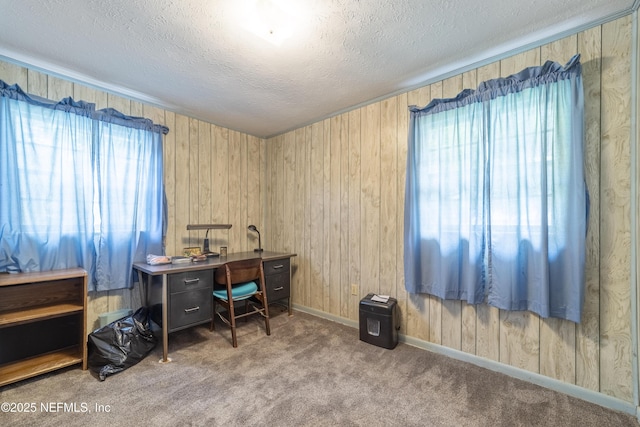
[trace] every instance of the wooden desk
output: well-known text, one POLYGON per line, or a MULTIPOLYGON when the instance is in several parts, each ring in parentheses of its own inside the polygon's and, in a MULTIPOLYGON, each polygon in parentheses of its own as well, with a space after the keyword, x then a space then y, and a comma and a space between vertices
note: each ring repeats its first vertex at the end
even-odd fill
POLYGON ((146 263, 134 263, 133 267, 137 272, 141 286, 145 286, 146 304, 149 307, 151 315, 162 328, 163 356, 161 362, 168 362, 168 333, 212 321, 211 305, 213 286, 213 270, 231 261, 258 258, 262 258, 265 268, 265 285, 267 289, 267 301, 271 303, 270 297, 275 301, 287 298, 289 315, 292 313, 290 291, 290 258, 297 254, 265 251, 262 252, 249 252, 231 253, 226 257, 211 257, 205 261, 180 264, 150 265, 146 263), (154 282, 154 277, 161 279, 161 286, 158 281, 154 282), (187 286, 192 282, 194 286, 187 286))

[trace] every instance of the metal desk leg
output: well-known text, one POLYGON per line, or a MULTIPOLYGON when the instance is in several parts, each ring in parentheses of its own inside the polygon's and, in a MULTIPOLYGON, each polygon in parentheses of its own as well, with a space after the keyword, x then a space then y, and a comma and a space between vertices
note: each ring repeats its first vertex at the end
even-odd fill
POLYGON ((291 268, 289 270, 289 288, 288 307, 288 315, 291 316, 292 316, 292 294, 291 296, 292 290, 292 286, 291 285, 292 281, 292 277, 291 268))
POLYGON ((168 298, 167 279, 167 275, 163 273, 162 278, 162 325, 163 357, 160 361, 160 363, 164 363, 171 362, 171 360, 168 356, 168 298))
POLYGON ((137 272, 139 285, 141 288, 140 292, 141 298, 141 302, 143 306, 148 307, 149 295, 149 289, 151 286, 151 276, 147 274, 143 274, 139 269, 137 272))
MULTIPOLYGON (((171 360, 168 356, 168 335, 167 322, 168 318, 167 311, 167 277, 166 274, 162 276, 162 332, 163 352, 163 358, 158 362, 163 363, 171 362, 171 360)), ((147 306, 150 299, 149 294, 151 291, 153 276, 149 274, 144 274, 140 271, 138 271, 138 278, 140 285, 145 287, 143 292, 145 300, 143 302, 144 306, 147 306), (144 280, 145 276, 147 280, 144 280)))

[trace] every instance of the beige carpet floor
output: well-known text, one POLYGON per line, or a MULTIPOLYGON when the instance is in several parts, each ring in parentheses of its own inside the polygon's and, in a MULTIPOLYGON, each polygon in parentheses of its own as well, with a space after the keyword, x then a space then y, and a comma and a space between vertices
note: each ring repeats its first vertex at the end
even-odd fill
POLYGON ((272 336, 266 336, 262 324, 257 319, 241 325, 238 336, 239 347, 235 349, 230 346, 230 332, 221 325, 215 333, 202 326, 177 332, 169 336, 170 363, 160 365, 161 345, 138 364, 101 382, 88 372, 74 367, 0 388, 0 403, 31 408, 31 412, 0 412, 0 426, 386 426, 620 426, 639 426, 636 418, 513 378, 401 343, 393 351, 359 341, 357 329, 299 312, 290 317, 273 309, 272 336))

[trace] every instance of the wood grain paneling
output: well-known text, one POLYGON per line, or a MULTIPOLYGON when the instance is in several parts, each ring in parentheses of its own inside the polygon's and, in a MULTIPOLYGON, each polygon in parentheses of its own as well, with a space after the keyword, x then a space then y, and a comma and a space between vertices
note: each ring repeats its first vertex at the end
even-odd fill
MULTIPOLYGON (((361 221, 361 109, 349 112, 349 168, 348 172, 349 180, 349 231, 348 235, 349 241, 349 278, 350 290, 354 285, 358 288, 361 284, 361 243, 360 239, 361 221)), ((353 320, 357 319, 359 314, 359 307, 360 295, 350 291, 349 318, 353 320)))
MULTIPOLYGON (((188 207, 188 212, 189 224, 197 224, 201 223, 200 216, 204 217, 205 213, 200 211, 199 184, 198 180, 199 170, 200 146, 198 141, 199 129, 199 120, 192 118, 188 118, 188 134, 187 134, 189 150, 189 158, 187 171, 188 189, 190 195, 188 207)), ((202 231, 198 230, 193 230, 188 232, 188 240, 184 247, 191 247, 200 246, 202 231)))
POLYGON ((295 168, 296 185, 293 189, 295 192, 295 221, 294 225, 295 231, 295 248, 298 254, 292 261, 292 300, 297 304, 305 306, 309 306, 308 298, 309 290, 309 273, 308 261, 309 257, 307 249, 310 241, 308 234, 309 230, 307 226, 307 215, 309 211, 309 201, 308 176, 309 172, 307 158, 308 147, 305 128, 301 128, 295 131, 294 135, 296 153, 295 168))
POLYGON ((331 176, 331 147, 330 143, 331 139, 331 123, 329 119, 326 119, 322 122, 323 126, 322 140, 323 170, 322 196, 323 200, 322 237, 322 268, 321 273, 323 292, 322 310, 328 312, 336 311, 337 307, 332 309, 330 305, 331 301, 330 272, 331 270, 330 255, 333 243, 331 241, 331 176))
POLYGON ((73 83, 69 81, 56 77, 52 76, 48 76, 48 91, 47 98, 54 100, 59 100, 69 96, 69 94, 73 93, 73 83))
MULTIPOLYGON (((230 166, 229 157, 229 130, 215 125, 212 128, 212 146, 210 163, 212 170, 212 186, 213 190, 212 201, 212 222, 218 224, 232 224, 230 218, 229 212, 230 198, 230 183, 229 170, 230 166)), ((219 252, 221 246, 226 246, 230 250, 230 230, 210 230, 210 242, 211 250, 215 252, 219 252)), ((234 225, 238 227, 239 223, 234 225)))
MULTIPOLYGON (((293 226, 295 219, 295 209, 289 208, 295 205, 295 193, 293 190, 296 184, 295 169, 295 147, 294 140, 295 133, 290 133, 285 136, 283 148, 284 163, 283 164, 283 181, 284 179, 283 205, 282 222, 283 220, 282 241, 282 246, 283 250, 293 250, 294 244, 294 230, 293 226)), ((254 201, 258 204, 255 209, 259 209, 260 198, 255 196, 254 201)), ((253 137, 249 137, 255 140, 257 145, 259 140, 253 137)), ((248 195, 254 194, 249 188, 248 195)))
POLYGON ((602 26, 602 34, 601 158, 600 189, 600 373, 600 389, 605 393, 626 400, 632 399, 631 339, 630 318, 630 268, 631 264, 630 207, 630 136, 631 48, 632 23, 630 16, 602 26))
POLYGON ((360 203, 361 221, 359 231, 361 242, 361 255, 360 259, 361 271, 360 293, 362 297, 371 292, 379 294, 379 277, 380 255, 379 241, 380 231, 380 109, 381 103, 375 103, 362 108, 361 125, 361 140, 367 147, 361 151, 361 186, 360 203))
POLYGON ((407 93, 396 96, 397 116, 397 180, 396 185, 397 189, 396 208, 396 228, 397 232, 396 243, 396 296, 401 317, 400 333, 407 334, 406 327, 408 322, 407 318, 408 296, 405 286, 403 266, 404 260, 404 207, 406 176, 406 162, 408 142, 408 124, 409 120, 408 101, 407 93))
MULTIPOLYGON (((247 206, 244 199, 244 195, 246 188, 246 171, 243 160, 243 146, 245 142, 243 135, 236 131, 229 131, 229 150, 228 154, 229 168, 229 202, 228 213, 229 223, 233 225, 229 232, 229 241, 228 250, 233 252, 234 248, 241 251, 246 249, 246 241, 248 234, 243 215, 243 207, 247 206)), ((283 157, 279 155, 278 157, 280 165, 283 157)))
POLYGON ((349 256, 350 246, 350 222, 349 218, 350 208, 350 201, 349 148, 350 141, 349 130, 349 114, 342 114, 340 117, 340 145, 339 149, 340 157, 340 234, 341 238, 339 267, 340 271, 340 316, 344 318, 350 318, 350 305, 351 299, 350 292, 350 260, 349 256))
POLYGON ((0 61, 0 80, 2 80, 9 85, 17 84, 24 89, 28 87, 28 69, 12 63, 0 61))
MULTIPOLYGON (((211 134, 211 125, 202 121, 197 121, 198 129, 197 142, 198 152, 198 160, 197 169, 195 175, 190 178, 198 183, 197 204, 198 218, 198 222, 203 224, 212 223, 212 211, 211 207, 212 201, 212 170, 210 166, 211 151, 212 147, 211 134)), ((203 241, 207 234, 206 229, 195 233, 198 236, 194 246, 203 247, 203 241)))
POLYGON ((324 229, 323 224, 325 207, 323 203, 324 199, 324 122, 317 122, 311 126, 310 166, 311 174, 310 188, 311 194, 310 231, 310 257, 309 261, 311 269, 310 284, 311 288, 310 297, 310 307, 317 309, 322 310, 324 301, 323 270, 324 261, 323 257, 324 253, 323 248, 324 239, 323 237, 324 229))
POLYGON ((397 203, 398 197, 398 146, 397 142, 398 122, 398 97, 393 97, 381 102, 380 165, 380 193, 379 262, 379 292, 384 295, 397 295, 396 273, 397 269, 397 241, 403 239, 398 235, 396 219, 398 215, 398 207, 397 203))
POLYGON ((165 193, 167 202, 167 229, 165 239, 165 251, 170 254, 175 253, 176 247, 176 189, 175 185, 176 163, 176 147, 175 124, 175 113, 166 111, 165 114, 165 119, 164 123, 171 131, 165 136, 163 144, 163 160, 165 193))
POLYGON ((329 224, 328 235, 329 250, 326 262, 327 268, 327 284, 328 292, 325 311, 340 316, 343 310, 341 285, 342 281, 342 268, 341 261, 343 245, 342 240, 341 219, 341 202, 342 198, 341 183, 342 152, 341 151, 342 141, 347 138, 346 131, 347 127, 341 114, 330 119, 329 150, 328 162, 329 166, 329 203, 330 207, 328 220, 329 224))
MULTIPOLYGON (((271 226, 265 232, 265 248, 274 247, 281 247, 282 243, 282 230, 284 226, 283 217, 284 219, 284 209, 283 194, 287 190, 282 190, 284 183, 284 142, 285 136, 280 136, 274 141, 273 150, 274 154, 270 165, 271 169, 271 176, 273 179, 272 191, 267 196, 271 203, 271 213, 270 220, 271 226)), ((257 247, 257 240, 255 243, 254 247, 257 247)))
POLYGON ((48 97, 48 90, 47 77, 46 75, 33 70, 28 70, 28 84, 26 88, 27 93, 33 94, 42 97, 48 97))
POLYGON ((175 195, 175 233, 174 248, 175 252, 169 252, 168 255, 180 255, 183 248, 189 245, 188 234, 186 230, 187 225, 196 219, 190 219, 190 200, 192 197, 191 192, 189 168, 190 151, 189 136, 189 118, 182 115, 176 115, 174 132, 176 140, 176 164, 174 181, 175 195))

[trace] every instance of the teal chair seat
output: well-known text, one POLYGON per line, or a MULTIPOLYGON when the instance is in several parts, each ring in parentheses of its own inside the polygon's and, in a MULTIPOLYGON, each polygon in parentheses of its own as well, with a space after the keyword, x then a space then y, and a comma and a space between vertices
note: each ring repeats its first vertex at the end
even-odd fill
MULTIPOLYGON (((242 284, 232 286, 232 298, 235 300, 243 300, 250 297, 255 294, 258 290, 258 286, 254 281, 250 281, 242 284)), ((221 288, 219 289, 214 289, 213 293, 214 297, 227 301, 227 292, 226 288, 221 288)))

